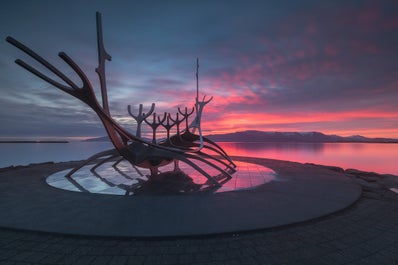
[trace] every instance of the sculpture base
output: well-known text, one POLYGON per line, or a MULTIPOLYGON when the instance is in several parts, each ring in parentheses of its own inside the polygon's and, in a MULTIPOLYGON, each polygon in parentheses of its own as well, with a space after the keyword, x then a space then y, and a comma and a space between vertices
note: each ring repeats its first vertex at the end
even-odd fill
POLYGON ((117 196, 67 191, 51 187, 45 183, 43 177, 63 165, 40 165, 7 172, 0 172, 0 227, 58 233, 80 235, 123 237, 148 237, 206 235, 217 233, 231 233, 282 226, 317 218, 341 210, 355 202, 361 194, 360 186, 344 174, 313 166, 296 163, 266 159, 234 158, 234 161, 241 160, 259 164, 259 168, 270 167, 277 173, 275 181, 249 189, 211 194, 207 193, 187 195, 139 196, 117 196))

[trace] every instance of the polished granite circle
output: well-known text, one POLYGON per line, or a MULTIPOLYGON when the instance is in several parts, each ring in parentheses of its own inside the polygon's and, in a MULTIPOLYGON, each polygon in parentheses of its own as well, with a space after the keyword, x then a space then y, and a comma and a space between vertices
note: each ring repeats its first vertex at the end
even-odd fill
MULTIPOLYGON (((257 165, 250 167, 261 171, 270 168, 275 172, 275 177, 269 182, 255 186, 238 183, 256 183, 246 180, 250 177, 241 176, 228 184, 243 188, 229 191, 212 193, 208 192, 182 195, 178 194, 131 196, 122 196, 85 192, 74 192, 49 186, 45 181, 48 176, 77 164, 75 163, 63 163, 40 165, 0 172, 0 227, 84 236, 137 237, 157 237, 200 236, 224 233, 233 233, 286 226, 318 218, 344 209, 357 201, 361 194, 361 187, 353 180, 344 174, 316 166, 277 160, 240 157, 233 157, 234 161, 257 165)), ((100 185, 92 185, 93 189, 100 185)))
MULTIPOLYGON (((154 194, 184 194, 209 190, 215 193, 235 191, 245 189, 251 189, 269 182, 275 178, 275 173, 271 168, 256 164, 238 161, 236 162, 237 168, 231 179, 218 188, 214 189, 208 189, 207 178, 183 162, 180 162, 180 168, 184 175, 189 176, 190 187, 196 187, 190 192, 178 187, 178 183, 167 183, 166 179, 163 184, 168 191, 160 192, 158 186, 156 191, 147 185, 148 177, 150 173, 148 169, 133 167, 127 161, 123 161, 115 167, 111 166, 115 163, 114 161, 103 164, 92 172, 93 165, 89 165, 82 168, 76 172, 70 177, 65 176, 72 170, 69 169, 57 172, 47 177, 46 181, 49 185, 57 188, 71 191, 82 192, 117 195, 154 194), (171 189, 169 186, 175 184, 176 190, 171 189)), ((218 173, 208 165, 201 163, 200 167, 213 174, 218 173)), ((173 165, 168 165, 161 168, 162 172, 169 172, 173 170, 173 165)), ((185 178, 183 181, 188 182, 185 178)), ((161 183, 156 186, 163 185, 161 183)))

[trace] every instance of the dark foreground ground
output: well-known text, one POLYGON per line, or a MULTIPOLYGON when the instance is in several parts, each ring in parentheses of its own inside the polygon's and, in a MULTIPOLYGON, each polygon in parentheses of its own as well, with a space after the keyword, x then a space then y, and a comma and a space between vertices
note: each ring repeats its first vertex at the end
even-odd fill
POLYGON ((396 181, 390 177, 352 171, 348 173, 363 186, 363 194, 355 204, 338 213, 303 223, 274 229, 234 234, 210 236, 200 238, 136 239, 85 237, 49 234, 0 228, 0 264, 155 264, 398 264, 398 195, 389 189, 397 186, 396 181))

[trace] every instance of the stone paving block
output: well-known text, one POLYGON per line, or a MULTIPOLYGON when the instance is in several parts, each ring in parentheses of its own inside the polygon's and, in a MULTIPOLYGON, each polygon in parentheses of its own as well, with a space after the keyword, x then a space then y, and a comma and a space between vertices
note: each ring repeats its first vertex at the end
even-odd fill
POLYGON ((277 263, 277 259, 271 255, 255 255, 257 256, 253 257, 259 264, 275 264, 277 263))
POLYGON ((4 260, 10 259, 15 256, 18 255, 19 252, 17 250, 13 249, 0 249, 0 260, 2 261, 6 261, 4 260))
POLYGON ((80 245, 82 246, 75 246, 77 247, 73 250, 71 254, 78 255, 87 255, 91 252, 94 247, 85 245, 80 245))
MULTIPOLYGON (((199 252, 212 252, 213 250, 213 246, 209 245, 202 245, 200 246, 199 247, 199 252)), ((227 244, 226 248, 228 248, 233 249, 231 248, 230 248, 227 244)))
POLYGON ((25 262, 17 262, 13 263, 13 265, 30 265, 33 263, 25 262))
POLYGON ((398 258, 396 257, 396 253, 392 253, 388 251, 384 250, 381 251, 375 254, 377 258, 379 258, 380 261, 385 261, 387 263, 391 263, 396 262, 394 263, 398 264, 398 258))
POLYGON ((49 244, 46 248, 46 252, 53 253, 61 253, 63 250, 64 246, 65 245, 61 244, 51 243, 53 244, 49 244))
POLYGON ((15 262, 11 261, 7 261, 3 260, 0 258, 1 263, 0 264, 3 265, 15 265, 15 262))
POLYGON ((142 246, 137 249, 137 254, 140 255, 150 255, 161 254, 159 250, 159 248, 152 246, 142 246))
POLYGON ((100 246, 96 245, 98 246, 93 246, 89 249, 87 254, 90 255, 103 255, 106 251, 107 248, 102 246, 100 246))
POLYGON ((47 253, 41 252, 33 252, 32 255, 30 255, 27 259, 27 261, 34 263, 38 263, 41 260, 47 256, 47 253))
POLYGON ((45 240, 48 244, 62 244, 63 240, 64 241, 68 239, 63 237, 58 237, 54 235, 55 236, 52 236, 45 240))
POLYGON ((28 241, 24 240, 20 242, 22 243, 19 248, 22 250, 30 251, 34 249, 36 246, 38 242, 32 241, 28 241))
POLYGON ((270 249, 271 253, 278 253, 284 251, 283 242, 276 242, 274 243, 269 245, 268 248, 270 249))
POLYGON ((79 260, 80 256, 74 255, 65 255, 63 258, 57 261, 57 264, 62 265, 75 264, 79 260))
POLYGON ((109 263, 111 261, 112 257, 110 256, 94 256, 94 258, 91 262, 92 264, 99 265, 105 265, 109 263))
POLYGON ((133 244, 129 241, 126 241, 122 240, 124 241, 120 241, 114 246, 119 248, 122 249, 129 248, 133 248, 133 244))
POLYGON ((316 257, 318 258, 307 259, 301 260, 298 262, 288 263, 294 265, 298 264, 313 265, 335 265, 337 264, 333 261, 326 259, 325 259, 321 257, 316 257))
POLYGON ((214 265, 228 265, 230 264, 220 261, 212 261, 208 263, 205 264, 214 265))
POLYGON ((91 246, 100 247, 104 246, 103 245, 104 240, 98 239, 100 238, 97 238, 90 240, 88 244, 91 246))
POLYGON ((257 253, 254 248, 248 247, 243 248, 239 249, 239 251, 242 257, 243 255, 243 257, 250 256, 255 256, 257 253))
POLYGON ((0 248, 6 247, 9 243, 11 241, 7 238, 8 239, 4 238, 0 238, 0 248))
POLYGON ((345 253, 343 254, 340 250, 339 251, 331 253, 325 256, 325 258, 329 259, 335 262, 335 264, 341 264, 345 262, 350 257, 345 253))
POLYGON ((29 251, 21 251, 23 252, 20 252, 16 255, 13 257, 14 262, 15 261, 28 261, 29 256, 33 255, 36 253, 29 251))
POLYGON ((211 257, 210 258, 209 254, 203 253, 196 253, 191 255, 194 255, 195 259, 195 262, 198 263, 203 262, 207 262, 209 261, 211 257))
MULTIPOLYGON (((169 247, 164 247, 160 249, 160 253, 163 254, 180 254, 184 253, 184 248, 181 246, 171 246, 169 247)), ((202 251, 202 248, 200 248, 200 251, 202 251)))
POLYGON ((68 254, 72 253, 76 250, 77 246, 71 245, 67 245, 63 244, 62 246, 63 247, 59 249, 58 252, 59 253, 68 254))
MULTIPOLYGON (((397 254, 398 252, 398 241, 397 241, 393 244, 392 244, 387 248, 384 250, 388 251, 393 254, 397 254)), ((397 258, 398 260, 398 257, 397 258)))
POLYGON ((118 243, 117 241, 113 240, 104 240, 102 241, 101 242, 101 246, 106 247, 112 247, 117 245, 118 243))
POLYGON ((384 243, 388 246, 390 245, 394 245, 398 244, 398 232, 397 234, 393 234, 391 231, 387 231, 380 235, 379 237, 383 239, 384 243))
POLYGON ((146 257, 144 256, 130 256, 127 261, 126 264, 127 265, 143 265, 145 261, 146 257))
POLYGON ((226 252, 226 256, 230 259, 235 259, 240 257, 240 252, 236 250, 233 250, 226 252))
POLYGON ((195 261, 195 257, 193 255, 189 254, 181 254, 183 255, 178 255, 178 260, 179 264, 193 264, 195 261))
POLYGON ((63 254, 50 253, 49 255, 43 258, 40 262, 40 263, 45 264, 49 264, 53 265, 59 263, 57 262, 61 260, 65 257, 64 256, 63 254))
POLYGON ((360 264, 366 265, 383 264, 395 264, 390 262, 392 261, 386 262, 385 262, 381 259, 382 257, 378 255, 370 255, 360 260, 360 264), (383 263, 380 262, 383 261, 383 263))
POLYGON ((128 260, 128 256, 113 256, 109 263, 109 265, 122 265, 126 264, 128 260))
POLYGON ((4 247, 4 248, 11 249, 24 249, 23 244, 24 243, 18 240, 14 240, 10 242, 5 246, 4 247))
POLYGON ((257 254, 263 255, 267 255, 271 254, 271 251, 266 247, 268 246, 258 246, 254 247, 254 248, 257 254))
POLYGON ((121 250, 117 246, 114 246, 110 247, 106 247, 103 253, 101 254, 106 255, 112 256, 119 255, 121 250))
MULTIPOLYGON (((339 251, 340 255, 342 255, 344 257, 344 261, 346 262, 350 262, 355 260, 357 256, 355 255, 355 251, 354 249, 356 248, 349 248, 347 249, 341 250, 339 251)), ((357 253, 359 253, 358 251, 357 253)))
POLYGON ((160 264, 162 263, 162 255, 156 254, 158 255, 147 255, 145 260, 145 264, 147 265, 160 264))
MULTIPOLYGON (((178 264, 179 262, 179 255, 162 255, 161 265, 162 264, 166 265, 173 264, 178 264)), ((196 261, 196 256, 195 259, 196 261)))
POLYGON ((71 264, 75 265, 85 265, 94 264, 93 261, 96 257, 95 256, 91 256, 88 255, 86 256, 77 257, 79 258, 71 264))
POLYGON ((226 252, 231 250, 228 246, 227 244, 219 244, 215 245, 210 245, 211 249, 210 251, 200 251, 203 252, 226 252))
POLYGON ((226 253, 227 252, 219 251, 215 251, 213 252, 208 252, 207 256, 208 255, 211 256, 211 260, 216 261, 222 261, 227 259, 228 257, 226 253))
POLYGON ((228 265, 242 265, 242 263, 236 260, 226 260, 225 264, 228 265))
POLYGON ((120 255, 124 255, 131 256, 135 255, 137 252, 137 248, 133 247, 135 248, 131 247, 126 247, 124 248, 120 251, 120 255))
POLYGON ((184 253, 193 254, 198 253, 199 251, 199 246, 188 246, 184 248, 184 253))
POLYGON ((232 240, 234 241, 228 242, 228 248, 233 249, 237 249, 242 247, 242 244, 238 241, 236 240, 232 240))
POLYGON ((42 251, 47 252, 47 250, 48 246, 50 245, 45 242, 39 242, 35 244, 34 247, 33 246, 31 250, 34 251, 40 251, 38 252, 42 251))
POLYGON ((91 244, 90 239, 88 238, 79 237, 79 238, 74 239, 74 243, 70 243, 72 244, 80 247, 81 246, 86 246, 91 244))
POLYGON ((242 257, 237 260, 240 261, 241 264, 250 265, 262 265, 253 257, 242 257))

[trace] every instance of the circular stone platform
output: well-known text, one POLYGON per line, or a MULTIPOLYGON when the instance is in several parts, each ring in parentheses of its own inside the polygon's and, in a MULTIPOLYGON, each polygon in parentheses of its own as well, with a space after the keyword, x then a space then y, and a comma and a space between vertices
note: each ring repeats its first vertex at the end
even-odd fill
POLYGON ((81 235, 129 237, 150 237, 204 235, 219 233, 228 233, 276 227, 304 221, 330 214, 343 209, 355 202, 361 194, 361 187, 343 174, 315 166, 277 160, 235 157, 235 160, 261 165, 270 168, 276 172, 276 178, 270 182, 252 189, 210 194, 151 196, 119 196, 66 191, 49 186, 45 181, 46 177, 56 172, 67 168, 68 164, 40 165, 7 171, 0 173, 0 227, 81 235))

